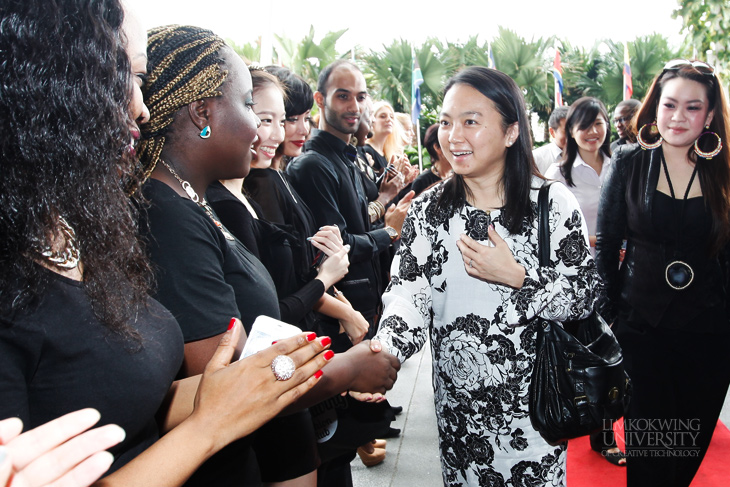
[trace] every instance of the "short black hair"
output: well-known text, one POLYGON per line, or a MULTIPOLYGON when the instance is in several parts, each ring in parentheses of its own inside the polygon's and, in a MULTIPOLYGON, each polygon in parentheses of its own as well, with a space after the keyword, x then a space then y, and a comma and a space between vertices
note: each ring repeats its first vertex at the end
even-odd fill
POLYGON ((636 113, 641 106, 641 101, 634 99, 631 99, 622 101, 617 104, 616 109, 619 109, 625 107, 629 108, 631 112, 631 116, 636 113))
POLYGON ((313 92, 309 84, 300 76, 286 68, 272 65, 266 67, 266 71, 277 77, 285 87, 287 91, 287 96, 285 100, 285 109, 287 118, 300 115, 312 109, 314 103, 313 92))
POLYGON ((324 96, 326 96, 328 82, 332 72, 337 68, 341 66, 346 65, 359 72, 362 72, 357 65, 351 61, 346 59, 339 59, 330 64, 323 69, 320 73, 318 80, 317 91, 321 93, 324 96))

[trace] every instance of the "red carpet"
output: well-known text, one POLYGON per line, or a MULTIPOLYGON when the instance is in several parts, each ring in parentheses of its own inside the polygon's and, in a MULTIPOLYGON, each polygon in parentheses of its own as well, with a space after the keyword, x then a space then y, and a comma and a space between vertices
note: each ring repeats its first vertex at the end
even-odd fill
MULTIPOLYGON (((569 441, 567 467, 567 487, 626 487, 626 469, 622 467, 617 467, 607 462, 597 453, 590 449, 588 436, 569 441)), ((708 451, 691 487, 727 487, 730 483, 730 430, 719 421, 708 451)), ((623 421, 619 421, 613 426, 620 449, 624 450, 623 437, 623 421)))

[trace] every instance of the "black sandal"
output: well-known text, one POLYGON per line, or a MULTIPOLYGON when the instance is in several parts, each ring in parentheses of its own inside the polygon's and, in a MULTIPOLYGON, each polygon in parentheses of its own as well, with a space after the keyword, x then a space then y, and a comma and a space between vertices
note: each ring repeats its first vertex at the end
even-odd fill
POLYGON ((621 467, 626 467, 626 457, 625 453, 619 450, 618 452, 611 452, 607 451, 612 448, 606 448, 599 452, 608 462, 614 465, 621 467), (623 460, 623 463, 620 462, 623 460))
POLYGON ((627 461, 625 453, 619 450, 618 452, 610 452, 608 451, 618 447, 614 438, 611 445, 605 445, 603 441, 600 441, 604 438, 603 431, 600 431, 589 436, 591 449, 599 453, 611 464, 621 467, 626 467, 626 463, 627 461), (624 463, 621 463, 622 459, 624 463))

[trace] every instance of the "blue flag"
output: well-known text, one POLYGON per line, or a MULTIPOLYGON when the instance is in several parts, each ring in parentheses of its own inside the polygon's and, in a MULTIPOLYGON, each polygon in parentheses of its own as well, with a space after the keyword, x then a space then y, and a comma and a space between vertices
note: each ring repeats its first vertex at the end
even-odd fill
POLYGON ((421 95, 420 86, 424 81, 418 61, 414 52, 412 55, 412 87, 411 96, 412 118, 412 122, 415 126, 420 118, 421 108, 421 95))

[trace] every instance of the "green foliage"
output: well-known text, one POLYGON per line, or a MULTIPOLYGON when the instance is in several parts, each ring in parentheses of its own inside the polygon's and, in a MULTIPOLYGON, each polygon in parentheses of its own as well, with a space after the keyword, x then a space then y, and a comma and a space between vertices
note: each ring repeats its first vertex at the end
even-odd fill
POLYGON ((226 39, 226 43, 247 62, 260 62, 261 56, 261 46, 260 39, 253 43, 247 43, 242 46, 238 45, 230 39, 226 39))
POLYGON ((320 42, 315 42, 314 38, 315 34, 314 27, 310 25, 310 31, 301 41, 295 42, 285 37, 274 35, 280 47, 276 51, 279 63, 303 77, 315 90, 320 71, 327 65, 340 58, 345 57, 348 53, 339 55, 336 49, 336 43, 348 29, 327 33, 320 42))
POLYGON ((726 74, 728 65, 730 61, 730 39, 727 34, 730 30, 730 0, 678 0, 679 8, 673 12, 673 18, 681 17, 684 25, 682 32, 688 47, 696 49, 698 59, 706 59, 706 52, 711 49, 716 59, 709 60, 722 65, 726 74))
MULTIPOLYGON (((583 96, 594 96, 605 102, 610 114, 623 96, 623 43, 610 40, 600 40, 591 48, 581 48, 554 37, 526 40, 510 30, 500 27, 497 36, 491 42, 496 67, 513 78, 523 90, 528 110, 535 113, 542 122, 546 122, 553 107, 553 85, 552 67, 555 47, 561 50, 564 84, 563 100, 569 104, 583 96)), ((362 69, 373 99, 390 101, 396 111, 411 113, 412 53, 417 57, 424 80, 421 86, 422 110, 420 125, 422 138, 427 127, 438 120, 444 82, 464 66, 488 66, 490 42, 480 40, 476 35, 462 43, 445 42, 432 36, 418 47, 403 39, 397 40, 379 50, 370 51, 355 47, 356 62, 362 69)), ((351 56, 350 52, 340 53, 335 46, 347 29, 327 33, 318 43, 313 27, 298 43, 283 36, 277 36, 276 60, 304 77, 315 90, 320 70, 334 60, 351 56)), ((636 38, 629 44, 634 92, 633 98, 642 99, 653 79, 667 60, 687 56, 688 46, 678 50, 670 46, 666 38, 657 33, 636 38)), ((730 20, 729 0, 685 0, 675 14, 684 16, 686 26, 689 18, 703 19, 693 21, 704 27, 684 27, 693 33, 687 37, 694 42, 713 42, 718 56, 730 56, 730 50, 723 49, 729 41, 716 33, 730 20)), ((260 59, 260 42, 238 46, 231 43, 235 50, 251 61, 260 59)))
MULTIPOLYGON (((378 51, 362 56, 362 66, 372 97, 377 100, 385 100, 391 103, 397 112, 411 113, 412 58, 413 48, 409 42, 401 39, 393 42, 390 46, 384 46, 384 51, 378 51)), ((437 58, 432 49, 432 41, 428 41, 415 51, 424 80, 421 86, 422 106, 431 106, 435 102, 439 102, 440 91, 445 79, 446 71, 442 61, 437 58)))

